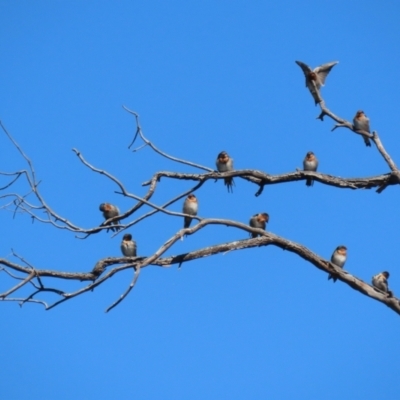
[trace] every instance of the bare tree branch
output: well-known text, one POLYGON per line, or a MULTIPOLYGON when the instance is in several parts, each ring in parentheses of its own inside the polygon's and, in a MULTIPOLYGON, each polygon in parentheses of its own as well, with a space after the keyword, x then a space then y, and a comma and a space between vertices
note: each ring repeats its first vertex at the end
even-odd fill
POLYGON ((28 186, 26 195, 12 192, 0 195, 0 200, 7 204, 0 205, 0 210, 8 210, 12 207, 15 215, 21 213, 29 215, 33 221, 50 224, 55 228, 62 229, 78 234, 77 238, 83 239, 109 228, 109 224, 117 222, 120 229, 114 236, 134 225, 160 212, 169 216, 182 218, 189 216, 199 222, 189 228, 181 229, 169 238, 151 255, 136 257, 110 257, 98 260, 89 272, 67 272, 36 268, 13 251, 13 256, 21 261, 21 265, 0 257, 0 273, 4 272, 9 280, 18 282, 0 294, 0 300, 18 302, 21 306, 27 303, 42 304, 47 311, 66 301, 93 290, 116 274, 128 269, 134 269, 132 280, 119 297, 105 311, 110 311, 124 300, 134 288, 143 269, 149 266, 157 266, 165 269, 176 264, 180 267, 183 263, 228 252, 272 245, 294 253, 318 269, 333 276, 355 290, 386 305, 400 315, 400 303, 399 299, 368 284, 313 252, 306 246, 237 221, 202 217, 169 210, 169 206, 181 200, 189 194, 198 190, 209 181, 235 177, 243 179, 258 186, 256 196, 261 195, 265 186, 299 181, 311 178, 323 184, 341 189, 350 189, 355 190, 376 188, 379 194, 388 186, 400 184, 400 171, 384 147, 377 133, 372 133, 362 130, 356 130, 352 123, 334 114, 326 105, 319 91, 319 87, 313 82, 312 95, 322 110, 318 118, 323 121, 326 115, 336 122, 332 130, 344 128, 373 141, 391 171, 387 173, 370 177, 354 178, 343 178, 319 172, 296 170, 291 172, 275 175, 252 169, 235 170, 228 172, 220 173, 211 168, 172 156, 159 149, 148 139, 144 136, 137 113, 124 106, 123 108, 135 118, 135 134, 128 148, 132 147, 138 137, 145 143, 132 151, 137 152, 147 146, 160 155, 176 163, 190 166, 206 172, 198 173, 185 173, 173 171, 160 171, 153 173, 152 178, 141 185, 149 187, 147 193, 142 197, 128 191, 122 181, 108 172, 89 163, 77 149, 72 149, 83 165, 93 172, 104 176, 117 186, 117 193, 133 201, 132 206, 126 211, 103 222, 99 225, 88 229, 77 226, 68 219, 55 212, 45 201, 39 191, 39 183, 32 162, 0 121, 0 126, 8 138, 28 165, 28 169, 14 172, 0 172, 9 182, 0 189, 4 191, 14 186, 22 175, 28 186), (163 257, 166 251, 170 249, 186 235, 194 235, 200 230, 213 225, 223 225, 237 229, 241 233, 258 234, 259 237, 248 239, 241 238, 227 243, 217 244, 174 256, 163 257), (168 182, 176 180, 191 181, 195 183, 190 189, 174 195, 160 206, 150 201, 156 191, 162 188, 161 181, 163 177, 168 182), (76 281, 82 284, 76 291, 68 292, 59 288, 60 280, 76 281), (32 291, 28 296, 11 298, 10 295, 30 287, 32 291), (50 293, 58 298, 52 303, 35 297, 46 297, 50 293), (152 209, 142 214, 138 213, 145 204, 152 209), (41 280, 46 277, 46 286, 41 280))
MULTIPOLYGON (((138 257, 134 258, 124 257, 117 258, 111 257, 98 261, 92 272, 80 273, 72 273, 35 269, 35 275, 39 277, 49 277, 61 279, 71 279, 79 281, 93 281, 89 284, 73 293, 68 293, 52 288, 41 288, 28 297, 28 301, 39 292, 50 291, 58 294, 63 297, 45 309, 51 309, 65 301, 92 290, 117 273, 127 269, 134 268, 135 272, 133 279, 128 288, 106 311, 107 312, 123 301, 136 284, 141 269, 151 265, 162 267, 168 267, 197 259, 211 256, 229 251, 240 250, 272 245, 294 253, 312 264, 319 269, 329 274, 333 274, 336 278, 363 294, 383 303, 400 315, 400 300, 385 293, 375 288, 316 254, 303 245, 299 244, 258 228, 252 228, 245 224, 235 221, 219 219, 204 219, 191 228, 180 230, 163 244, 154 254, 148 257, 138 257), (185 233, 193 234, 209 225, 223 225, 237 228, 247 232, 261 234, 259 238, 243 239, 204 248, 182 254, 161 259, 161 255, 175 244, 185 233), (99 278, 108 266, 123 264, 112 269, 99 278)), ((18 271, 32 274, 32 269, 11 263, 1 258, 0 263, 18 271)))
POLYGON ((136 132, 134 137, 131 143, 128 147, 129 148, 133 145, 138 135, 139 135, 144 142, 148 145, 157 153, 170 160, 197 168, 212 172, 214 170, 207 167, 188 161, 184 160, 171 156, 160 150, 150 141, 145 137, 140 126, 139 119, 139 115, 135 112, 128 109, 127 107, 123 106, 126 111, 134 116, 136 121, 136 132))

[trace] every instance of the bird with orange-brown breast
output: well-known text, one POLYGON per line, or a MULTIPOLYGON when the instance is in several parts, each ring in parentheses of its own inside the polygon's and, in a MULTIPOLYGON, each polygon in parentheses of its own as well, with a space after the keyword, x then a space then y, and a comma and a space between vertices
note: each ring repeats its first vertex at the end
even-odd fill
MULTIPOLYGON (((233 159, 229 156, 227 152, 223 151, 218 154, 216 162, 216 165, 218 172, 226 172, 233 171, 233 159)), ((227 186, 228 190, 228 192, 233 192, 232 188, 234 184, 234 181, 232 177, 227 177, 229 178, 224 178, 225 185, 227 186)))
MULTIPOLYGON (((269 221, 269 215, 266 213, 259 213, 252 216, 249 222, 250 227, 264 229, 262 230, 266 230, 266 226, 269 221)), ((252 233, 249 235, 253 238, 255 238, 262 235, 256 233, 252 233)))
MULTIPOLYGON (((331 262, 335 265, 341 268, 343 268, 347 258, 347 250, 346 246, 341 245, 336 248, 331 257, 331 262)), ((329 274, 328 279, 333 279, 333 282, 336 282, 337 278, 331 274, 329 274)))
MULTIPOLYGON (((198 209, 198 201, 195 195, 193 194, 189 194, 185 200, 183 206, 183 211, 181 211, 185 214, 193 215, 197 215, 198 209)), ((192 218, 185 216, 184 219, 184 228, 189 228, 190 225, 193 218, 192 218)))
MULTIPOLYGON (((305 158, 303 161, 303 167, 304 171, 317 171, 318 164, 318 160, 315 155, 312 151, 308 151, 305 158)), ((312 186, 314 182, 314 178, 307 178, 306 181, 306 186, 312 186)))
POLYGON ((313 70, 306 64, 300 61, 295 61, 301 68, 305 76, 306 80, 306 85, 315 101, 315 104, 321 103, 322 99, 319 92, 321 87, 324 86, 325 80, 327 76, 333 67, 338 63, 337 61, 324 64, 315 68, 313 70))
MULTIPOLYGON (((102 211, 104 219, 107 220, 111 218, 115 217, 119 215, 119 211, 118 207, 113 205, 109 203, 102 203, 99 207, 100 211, 102 211)), ((112 231, 121 229, 121 228, 117 226, 115 227, 109 227, 112 231)), ((120 223, 117 221, 113 221, 112 224, 117 225, 120 223)), ((110 222, 109 224, 106 225, 110 225, 110 222)))
MULTIPOLYGON (((355 116, 353 120, 353 126, 355 131, 364 131, 368 133, 370 133, 370 128, 369 119, 362 110, 358 110, 360 111, 357 111, 355 116)), ((368 137, 364 136, 363 137, 364 141, 366 145, 366 146, 370 147, 371 143, 368 137)))

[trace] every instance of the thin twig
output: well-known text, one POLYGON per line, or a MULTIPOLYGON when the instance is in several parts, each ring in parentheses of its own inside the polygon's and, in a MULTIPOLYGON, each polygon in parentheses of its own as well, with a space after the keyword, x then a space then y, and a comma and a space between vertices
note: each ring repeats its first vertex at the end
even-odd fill
POLYGON ((136 139, 137 135, 140 135, 141 139, 148 145, 156 152, 166 158, 176 162, 180 163, 211 172, 213 171, 213 169, 185 160, 184 160, 171 156, 160 150, 150 141, 145 137, 140 126, 139 117, 137 113, 133 111, 128 109, 127 107, 123 106, 124 109, 135 117, 137 129, 136 130, 135 136, 128 148, 130 148, 133 144, 136 139))

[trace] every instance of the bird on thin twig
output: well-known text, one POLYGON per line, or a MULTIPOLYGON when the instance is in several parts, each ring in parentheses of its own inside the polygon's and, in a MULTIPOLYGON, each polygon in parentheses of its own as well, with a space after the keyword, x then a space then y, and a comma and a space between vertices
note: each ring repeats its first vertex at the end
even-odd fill
POLYGON ((321 87, 324 86, 325 80, 331 69, 338 63, 337 61, 328 63, 322 65, 317 67, 313 70, 306 64, 300 61, 295 61, 301 68, 306 78, 306 86, 309 90, 315 101, 315 105, 322 101, 322 99, 319 92, 321 87))
MULTIPOLYGON (((341 268, 343 268, 347 258, 347 249, 345 246, 341 245, 336 248, 332 255, 331 260, 332 263, 341 268)), ((331 274, 329 274, 328 279, 333 279, 333 282, 336 282, 337 278, 331 274)))
MULTIPOLYGON (((223 151, 218 154, 216 162, 217 170, 220 172, 226 172, 233 171, 233 159, 224 151, 223 151)), ((226 177, 228 178, 224 178, 225 185, 227 186, 228 190, 228 192, 233 192, 233 188, 234 182, 233 177, 226 177)))
MULTIPOLYGON (((266 225, 269 221, 269 215, 266 213, 258 213, 251 217, 250 221, 249 222, 250 227, 264 229, 262 230, 266 230, 266 225)), ((250 233, 251 238, 255 238, 262 235, 256 233, 250 233)))
MULTIPOLYGON (((107 220, 114 217, 119 215, 119 208, 109 203, 102 203, 99 207, 100 211, 102 211, 104 216, 105 220, 107 220)), ((122 228, 117 226, 115 227, 110 227, 110 228, 114 233, 115 229, 117 231, 122 228)), ((118 221, 113 221, 112 224, 117 225, 118 225, 118 221)), ((110 226, 110 223, 106 224, 110 226)), ((107 231, 108 233, 108 228, 107 231)))
MULTIPOLYGON (((358 110, 360 111, 357 111, 355 116, 353 120, 353 126, 355 131, 364 131, 368 133, 370 133, 370 128, 369 119, 362 110, 358 110)), ((368 137, 364 136, 363 137, 364 141, 366 145, 366 146, 370 147, 371 143, 368 137)))
MULTIPOLYGON (((318 160, 315 155, 312 151, 308 151, 305 158, 303 161, 303 167, 304 171, 317 171, 318 164, 318 160)), ((306 186, 312 186, 314 182, 314 178, 307 178, 306 181, 306 186)))
MULTIPOLYGON (((183 206, 183 213, 186 214, 193 215, 197 215, 198 209, 198 201, 195 195, 193 194, 189 194, 185 200, 183 206)), ((191 224, 192 218, 184 216, 184 228, 189 228, 190 224, 191 224)))

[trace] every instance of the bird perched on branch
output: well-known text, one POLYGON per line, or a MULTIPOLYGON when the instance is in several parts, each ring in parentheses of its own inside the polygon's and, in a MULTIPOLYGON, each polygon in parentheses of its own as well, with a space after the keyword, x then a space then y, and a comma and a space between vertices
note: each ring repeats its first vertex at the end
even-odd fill
MULTIPOLYGON (((318 164, 318 160, 315 155, 312 151, 308 151, 305 158, 303 161, 303 167, 304 171, 317 171, 318 164)), ((306 182, 306 186, 312 186, 314 182, 314 178, 307 178, 306 182)))
MULTIPOLYGON (((355 131, 364 131, 368 133, 370 133, 370 128, 369 119, 362 110, 358 110, 353 120, 353 126, 355 131)), ((371 143, 368 137, 364 136, 363 137, 364 141, 366 145, 370 147, 371 143)))
POLYGON ((389 296, 392 296, 392 292, 388 290, 388 284, 389 272, 385 271, 384 271, 372 277, 372 285, 377 288, 389 294, 389 296))
MULTIPOLYGON (((189 194, 185 200, 183 206, 183 213, 186 214, 193 215, 197 215, 198 209, 198 201, 195 195, 193 194, 189 194)), ((191 224, 192 218, 188 217, 184 217, 184 228, 189 228, 190 224, 191 224)))
MULTIPOLYGON (((102 203, 99 207, 100 211, 102 211, 104 216, 105 220, 107 220, 114 217, 119 215, 119 208, 109 203, 102 203)), ((117 226, 115 227, 110 227, 110 229, 114 232, 115 229, 117 231, 121 228, 117 226)), ((113 221, 112 224, 117 225, 118 225, 118 221, 113 221)), ((110 223, 106 224, 110 226, 110 223)))
MULTIPOLYGON (((345 246, 341 245, 336 248, 332 255, 331 260, 332 263, 341 268, 343 268, 344 264, 345 264, 347 256, 347 249, 345 246)), ((331 274, 329 274, 328 279, 328 280, 332 278, 334 283, 338 279, 331 274)))
POLYGON ((338 63, 337 61, 328 63, 322 65, 317 67, 313 70, 307 65, 300 61, 295 61, 301 68, 306 78, 306 86, 309 90, 315 101, 315 105, 322 101, 319 91, 322 85, 324 87, 325 80, 331 69, 338 63))
MULTIPOLYGON (((269 215, 266 213, 258 213, 251 217, 250 221, 249 222, 250 227, 264 229, 262 230, 266 230, 266 225, 269 221, 269 215)), ((255 238, 262 235, 260 235, 256 233, 250 233, 251 238, 255 238)))
POLYGON ((136 257, 137 255, 137 249, 136 242, 132 239, 132 235, 130 234, 124 234, 122 242, 120 247, 122 252, 124 256, 129 257, 136 257))
MULTIPOLYGON (((216 162, 216 165, 218 172, 226 172, 233 171, 233 159, 224 151, 223 151, 218 154, 216 162)), ((228 177, 230 178, 224 178, 225 185, 227 186, 228 190, 228 192, 233 192, 232 188, 234 184, 233 177, 228 177)))

